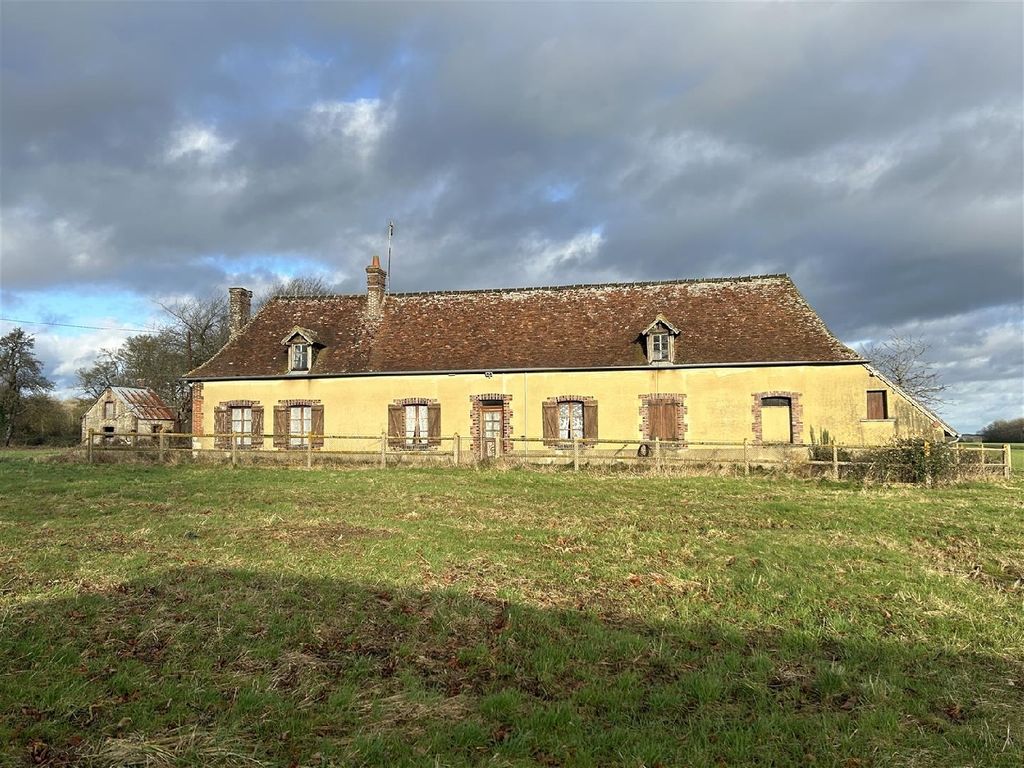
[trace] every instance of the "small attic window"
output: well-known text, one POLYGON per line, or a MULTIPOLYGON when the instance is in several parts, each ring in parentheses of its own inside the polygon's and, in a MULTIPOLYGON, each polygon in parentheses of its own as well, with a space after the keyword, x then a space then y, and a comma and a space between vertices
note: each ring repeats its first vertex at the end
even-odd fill
POLYGON ((310 344, 303 342, 300 342, 291 344, 291 363, 290 370, 295 371, 308 371, 310 366, 310 344))
POLYGON ((665 332, 657 332, 651 334, 649 338, 650 350, 650 354, 649 358, 650 362, 668 362, 670 359, 670 351, 671 337, 669 333, 665 332))
POLYGON ((324 347, 318 341, 314 332, 296 325, 280 343, 288 348, 288 372, 306 372, 312 368, 317 349, 324 347))
POLYGON ((675 360, 674 348, 675 338, 681 331, 660 313, 641 333, 644 342, 647 359, 650 364, 670 364, 675 360))

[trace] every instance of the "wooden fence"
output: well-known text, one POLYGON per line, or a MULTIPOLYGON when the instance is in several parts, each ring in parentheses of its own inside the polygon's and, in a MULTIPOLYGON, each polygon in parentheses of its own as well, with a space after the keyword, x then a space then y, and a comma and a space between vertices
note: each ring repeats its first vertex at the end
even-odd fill
MULTIPOLYGON (((209 457, 235 465, 258 462, 303 463, 308 469, 329 459, 376 464, 383 468, 407 464, 436 464, 459 466, 494 460, 503 464, 566 465, 577 471, 583 466, 629 465, 654 469, 700 465, 729 467, 748 476, 755 468, 779 466, 794 468, 800 465, 824 469, 832 478, 840 479, 846 468, 871 464, 880 446, 859 445, 759 444, 748 442, 673 442, 633 438, 554 440, 538 438, 515 437, 476 443, 457 434, 413 442, 386 435, 326 435, 314 434, 288 435, 288 446, 271 449, 275 435, 174 433, 100 432, 89 429, 86 447, 89 462, 93 464, 99 452, 145 453, 163 462, 174 456, 209 457), (261 437, 265 447, 251 446, 252 437, 261 437), (228 447, 205 447, 216 443, 228 443, 228 447)), ((952 445, 957 477, 1000 474, 1007 479, 1012 475, 1011 447, 956 443, 952 445)))

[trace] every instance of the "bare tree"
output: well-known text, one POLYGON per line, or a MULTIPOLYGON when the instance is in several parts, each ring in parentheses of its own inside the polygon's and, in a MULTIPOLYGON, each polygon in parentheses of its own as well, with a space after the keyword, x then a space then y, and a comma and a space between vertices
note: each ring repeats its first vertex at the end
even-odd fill
POLYGON ((3 431, 2 441, 5 446, 10 445, 16 422, 22 414, 26 397, 43 393, 53 389, 54 384, 43 375, 41 363, 34 353, 35 339, 19 327, 0 339, 0 425, 3 431))
POLYGON ((253 310, 258 311, 273 298, 280 296, 325 296, 337 293, 338 286, 330 283, 321 277, 311 276, 304 277, 294 277, 286 281, 279 281, 266 290, 259 293, 255 298, 253 304, 253 310))
POLYGON ((926 359, 930 346, 920 338, 909 334, 900 334, 893 331, 888 339, 862 347, 862 353, 881 373, 906 392, 926 405, 936 406, 945 402, 940 395, 947 389, 934 365, 926 359))
POLYGON ((170 333, 169 340, 176 344, 185 357, 186 368, 182 373, 203 363, 215 354, 227 342, 229 333, 227 299, 224 295, 203 297, 191 297, 168 303, 157 302, 171 318, 171 324, 160 331, 161 334, 170 333))

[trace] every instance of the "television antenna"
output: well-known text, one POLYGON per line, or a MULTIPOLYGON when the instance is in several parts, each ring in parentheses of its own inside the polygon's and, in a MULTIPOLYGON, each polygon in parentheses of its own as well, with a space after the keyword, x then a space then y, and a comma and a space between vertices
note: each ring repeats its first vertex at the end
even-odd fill
POLYGON ((394 221, 389 220, 388 225, 388 235, 387 258, 386 284, 390 287, 391 279, 391 264, 392 240, 395 229, 394 221))

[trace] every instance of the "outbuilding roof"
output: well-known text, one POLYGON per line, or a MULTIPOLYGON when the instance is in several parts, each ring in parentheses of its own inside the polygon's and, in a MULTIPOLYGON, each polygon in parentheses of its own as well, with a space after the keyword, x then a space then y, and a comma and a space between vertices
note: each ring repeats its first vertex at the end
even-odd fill
POLYGON ((308 375, 479 370, 580 369, 643 366, 646 362, 641 333, 659 316, 676 328, 675 365, 704 365, 782 362, 854 362, 862 358, 832 335, 786 274, 751 277, 505 289, 387 294, 380 315, 368 315, 366 295, 279 297, 269 302, 217 355, 185 377, 193 380, 289 375, 287 349, 280 341, 297 326, 315 333, 321 348, 308 375))
POLYGON ((126 405, 131 413, 140 418, 150 420, 175 420, 175 415, 154 390, 147 388, 112 386, 110 388, 114 395, 126 405))

